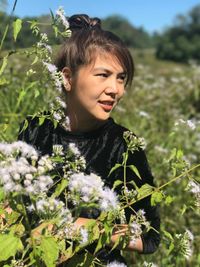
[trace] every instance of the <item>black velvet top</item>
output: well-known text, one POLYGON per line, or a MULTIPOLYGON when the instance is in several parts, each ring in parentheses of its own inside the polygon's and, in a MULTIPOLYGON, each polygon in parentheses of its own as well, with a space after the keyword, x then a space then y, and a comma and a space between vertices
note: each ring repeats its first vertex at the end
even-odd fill
MULTIPOLYGON (((32 145, 43 154, 51 154, 53 145, 60 144, 66 149, 71 142, 77 146, 86 161, 86 173, 95 173, 102 178, 106 186, 112 187, 115 180, 123 179, 123 170, 119 168, 108 177, 108 175, 112 167, 117 163, 122 163, 122 155, 126 148, 126 144, 123 137, 123 134, 127 129, 115 123, 113 119, 110 118, 105 124, 96 130, 90 132, 74 133, 66 130, 59 125, 55 129, 51 121, 46 119, 40 127, 38 118, 35 118, 29 121, 29 125, 27 129, 19 134, 19 139, 24 141, 32 145)), ((130 154, 128 161, 128 165, 134 164, 137 168, 142 179, 139 179, 131 170, 127 170, 127 180, 129 181, 134 180, 139 187, 146 183, 153 185, 153 177, 148 164, 144 151, 140 150, 130 154)), ((150 198, 148 197, 132 205, 135 210, 143 209, 147 220, 150 221, 152 227, 159 231, 160 221, 158 207, 150 205, 150 198)), ((155 230, 151 230, 146 233, 142 234, 143 248, 143 253, 153 253, 158 247, 160 240, 159 234, 155 230)), ((132 212, 131 209, 126 209, 126 218, 129 219, 132 212)), ((116 260, 118 252, 118 250, 114 250, 113 258, 116 260)), ((120 189, 118 189, 118 193, 120 194, 120 189)))

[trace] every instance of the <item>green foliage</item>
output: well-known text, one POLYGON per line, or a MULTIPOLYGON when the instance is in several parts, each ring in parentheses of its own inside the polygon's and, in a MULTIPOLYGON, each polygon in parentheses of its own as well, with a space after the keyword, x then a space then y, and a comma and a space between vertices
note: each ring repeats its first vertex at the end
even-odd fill
MULTIPOLYGON (((53 29, 51 26, 52 22, 51 17, 53 17, 48 15, 44 15, 39 17, 28 17, 24 18, 23 26, 21 29, 20 34, 17 39, 15 45, 12 40, 12 36, 10 32, 6 37, 4 44, 4 49, 10 49, 15 47, 20 48, 29 47, 35 43, 39 39, 31 34, 31 30, 35 30, 33 25, 40 25, 41 32, 47 32, 50 44, 59 44, 63 41, 63 37, 59 37, 59 29, 53 23, 53 29)), ((114 16, 110 16, 103 20, 102 19, 103 28, 111 31, 115 33, 124 40, 124 41, 128 46, 136 48, 147 48, 153 46, 153 38, 141 27, 137 28, 132 25, 124 18, 118 15, 114 16)), ((0 36, 2 36, 3 32, 1 32, 6 26, 8 22, 9 18, 6 13, 0 12, 0 18, 2 25, 0 32, 0 36)), ((14 35, 17 29, 19 29, 20 25, 20 19, 16 17, 13 17, 14 23, 14 35)))
POLYGON ((199 21, 200 13, 200 5, 196 5, 186 16, 181 15, 177 16, 176 23, 175 25, 167 30, 162 34, 158 37, 157 42, 156 56, 160 59, 164 59, 171 60, 179 62, 186 62, 186 64, 190 60, 200 61, 200 56, 199 52, 200 46, 200 19, 199 21))
POLYGON ((41 257, 45 263, 47 267, 54 267, 56 266, 56 262, 58 258, 59 254, 59 249, 58 245, 56 241, 53 237, 42 237, 40 248, 41 252, 42 252, 41 257))
POLYGON ((20 19, 15 19, 17 20, 13 22, 13 35, 15 42, 17 39, 17 37, 22 27, 22 20, 20 19))
MULTIPOLYGON (((124 169, 124 181, 118 180, 114 183, 114 188, 122 187, 123 204, 128 206, 142 198, 149 196, 153 205, 160 202, 162 218, 162 244, 159 250, 155 255, 149 256, 136 255, 135 266, 144 266, 144 260, 152 260, 160 266, 198 266, 200 257, 199 252, 199 214, 192 195, 186 188, 188 180, 193 179, 199 180, 199 168, 195 167, 198 163, 200 157, 199 146, 200 114, 199 105, 200 95, 199 66, 193 65, 189 66, 173 65, 153 60, 150 50, 136 55, 137 70, 134 85, 134 90, 127 90, 125 97, 113 115, 118 122, 126 126, 138 135, 144 136, 148 140, 147 149, 148 157, 154 173, 156 186, 144 185, 138 189, 134 183, 131 184, 135 190, 127 193, 126 188, 126 168, 132 170, 136 176, 141 177, 134 165, 128 165, 128 153, 135 149, 135 140, 131 139, 129 150, 123 156, 123 162, 116 163, 110 174, 120 168, 124 169), (187 238, 183 233, 186 228, 190 228, 195 236, 193 257, 188 261, 182 256, 187 252, 187 238), (188 127, 191 123, 195 124, 195 130, 188 127), (144 65, 139 64, 143 59, 144 65)), ((16 266, 13 256, 28 258, 28 266, 54 266, 61 253, 65 261, 70 259, 65 266, 91 266, 95 261, 94 257, 84 247, 71 240, 64 240, 47 229, 50 224, 57 224, 58 218, 36 222, 36 217, 31 225, 26 220, 26 213, 22 202, 18 203, 19 197, 15 195, 10 203, 13 210, 11 214, 6 209, 5 201, 6 196, 0 187, 0 199, 1 203, 0 212, 2 222, 0 226, 0 256, 3 261, 7 259, 11 262, 9 266, 16 266), (34 238, 32 234, 40 230, 41 236, 34 238), (79 250, 85 251, 77 257, 79 250), (35 229, 30 232, 30 226, 35 229), (28 246, 23 249, 23 244, 28 246)), ((55 95, 54 88, 40 63, 40 59, 44 56, 44 52, 34 47, 25 51, 6 52, 1 63, 0 97, 1 101, 0 110, 0 140, 5 141, 12 141, 16 139, 20 121, 29 114, 35 114, 48 108, 55 95)), ((99 226, 95 221, 91 221, 86 227, 89 232, 89 243, 97 242, 96 252, 110 242, 110 238, 115 226, 112 214, 102 213, 98 220, 99 226)), ((33 20, 28 23, 24 23, 19 35, 20 25, 15 28, 16 41, 19 42, 23 35, 23 31, 28 24, 28 33, 32 32, 35 39, 39 38, 43 27, 33 20)), ((67 186, 67 180, 61 180, 56 186, 52 198, 59 197, 65 190, 67 186)), ((41 114, 39 124, 43 124, 48 115, 41 114)), ((62 163, 62 158, 54 157, 54 163, 62 163)), ((128 253, 127 258, 130 267, 134 265, 128 253)), ((69 168, 73 170, 77 170, 75 165, 72 161, 69 168)), ((195 21, 199 21, 196 12, 193 16, 195 21)), ((55 24, 53 25, 55 33, 59 34, 55 24)), ((117 240, 116 246, 121 245, 121 240, 117 240)), ((179 39, 179 47, 184 40, 179 39)), ((23 127, 27 127, 28 120, 23 127)), ((173 50, 173 46, 169 49, 173 50)))
POLYGON ((0 234, 0 245, 1 243, 0 250, 0 261, 5 261, 11 257, 11 256, 15 256, 18 251, 22 251, 23 250, 23 246, 21 241, 19 237, 16 236, 11 232, 7 234, 0 234))

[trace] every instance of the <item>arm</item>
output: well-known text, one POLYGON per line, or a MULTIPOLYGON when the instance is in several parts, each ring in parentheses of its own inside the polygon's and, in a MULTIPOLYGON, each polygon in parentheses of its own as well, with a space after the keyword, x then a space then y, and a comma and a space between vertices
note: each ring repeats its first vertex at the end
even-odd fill
MULTIPOLYGON (((112 235, 111 240, 110 246, 112 247, 119 238, 121 236, 125 236, 127 233, 128 229, 128 225, 117 225, 115 230, 114 230, 112 235)), ((143 242, 141 238, 139 238, 135 241, 130 241, 126 248, 124 249, 128 250, 133 251, 143 252, 143 242)), ((88 223, 90 219, 81 217, 76 220, 75 225, 76 225, 78 229, 82 226, 83 226, 87 223, 88 223)))

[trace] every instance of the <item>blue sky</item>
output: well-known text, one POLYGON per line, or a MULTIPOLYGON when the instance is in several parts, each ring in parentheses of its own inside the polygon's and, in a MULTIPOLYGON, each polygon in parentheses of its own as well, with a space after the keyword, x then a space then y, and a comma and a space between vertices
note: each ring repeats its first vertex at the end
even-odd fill
MULTIPOLYGON (((104 18, 110 15, 114 14, 118 14, 123 16, 127 19, 134 25, 137 27, 141 26, 148 31, 152 33, 154 31, 162 31, 167 27, 172 25, 177 14, 185 14, 192 8, 196 5, 200 4, 200 0, 168 0, 164 1, 160 0, 70 0, 18 0, 16 8, 15 14, 21 17, 28 16, 35 16, 43 14, 48 14, 50 9, 55 12, 59 6, 63 6, 65 10, 67 16, 79 13, 83 13, 87 14, 91 16, 96 16, 100 18, 104 18)), ((11 10, 14 0, 8 0, 7 13, 11 10)))

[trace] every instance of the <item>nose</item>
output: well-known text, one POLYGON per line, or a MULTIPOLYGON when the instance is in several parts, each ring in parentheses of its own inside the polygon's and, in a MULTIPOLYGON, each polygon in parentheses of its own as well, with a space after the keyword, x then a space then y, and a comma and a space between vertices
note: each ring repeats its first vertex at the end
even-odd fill
POLYGON ((106 86, 105 93, 108 94, 116 95, 118 92, 119 91, 117 81, 116 79, 112 78, 111 80, 110 78, 106 86))

